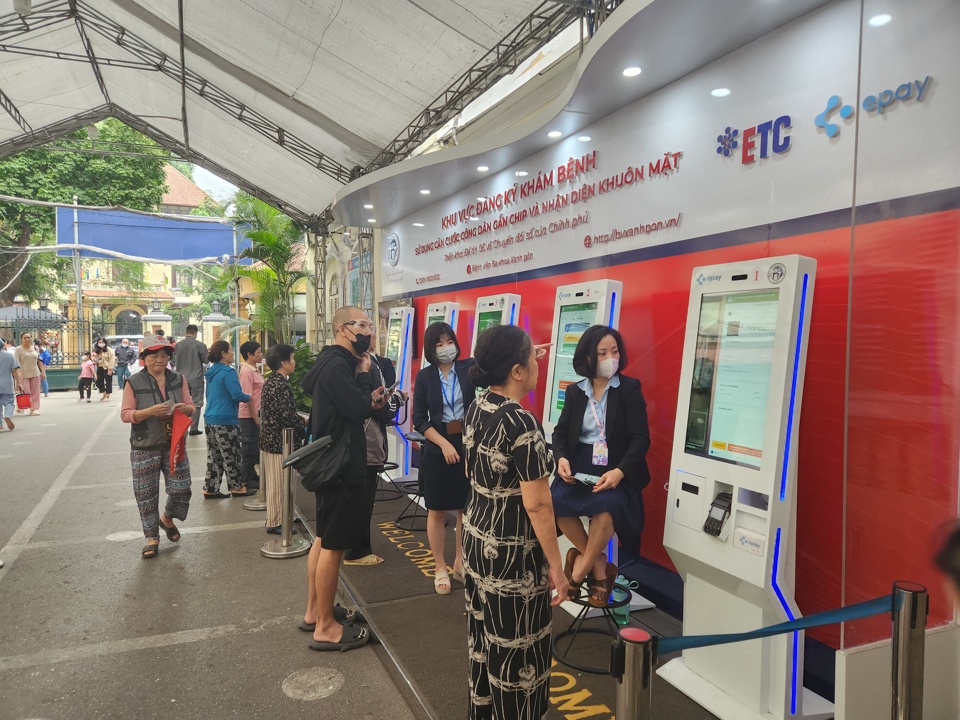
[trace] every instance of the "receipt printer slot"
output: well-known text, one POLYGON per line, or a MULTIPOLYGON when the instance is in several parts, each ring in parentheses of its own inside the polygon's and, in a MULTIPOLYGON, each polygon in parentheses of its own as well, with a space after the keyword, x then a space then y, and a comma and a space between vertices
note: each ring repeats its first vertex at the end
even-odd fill
POLYGON ((703 531, 708 534, 719 538, 724 528, 724 526, 731 513, 732 493, 722 492, 717 495, 711 504, 706 521, 703 526, 703 531))

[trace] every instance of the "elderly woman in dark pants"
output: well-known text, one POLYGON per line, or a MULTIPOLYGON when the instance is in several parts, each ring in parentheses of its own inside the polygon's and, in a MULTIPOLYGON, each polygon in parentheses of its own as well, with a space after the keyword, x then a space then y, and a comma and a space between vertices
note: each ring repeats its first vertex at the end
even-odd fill
POLYGON ((445 517, 448 510, 457 512, 453 576, 463 583, 463 568, 461 554, 463 513, 469 492, 469 482, 464 471, 462 437, 464 413, 475 397, 475 389, 468 372, 475 362, 471 359, 460 359, 461 350, 452 327, 445 323, 433 323, 425 330, 423 352, 429 364, 418 372, 415 386, 412 421, 415 429, 426 437, 420 462, 420 473, 428 515, 427 522, 428 541, 435 561, 434 589, 438 594, 447 595, 452 591, 445 555, 445 517))
POLYGON ((568 551, 564 568, 572 593, 578 595, 580 586, 589 573, 593 578, 588 599, 591 605, 602 607, 607 604, 618 569, 602 552, 616 531, 622 546, 637 553, 644 524, 644 507, 641 491, 651 480, 645 457, 650 444, 646 407, 639 380, 623 375, 620 371, 627 363, 626 349, 619 333, 611 328, 596 324, 583 334, 574 352, 573 367, 585 380, 566 387, 565 403, 552 437, 558 477, 552 485, 553 504, 559 528, 575 547, 568 551), (589 531, 583 528, 581 516, 590 516, 589 531))
POLYGON ((166 368, 174 349, 166 343, 149 345, 139 354, 145 365, 145 370, 132 376, 124 386, 120 420, 131 425, 131 462, 135 495, 146 541, 141 554, 144 559, 156 558, 159 548, 159 530, 161 526, 171 542, 179 542, 180 534, 172 520, 186 520, 191 494, 191 474, 185 448, 175 463, 170 464, 172 421, 175 412, 190 416, 196 410, 183 376, 166 368), (164 512, 159 514, 159 480, 161 473, 165 479, 166 503, 164 512))

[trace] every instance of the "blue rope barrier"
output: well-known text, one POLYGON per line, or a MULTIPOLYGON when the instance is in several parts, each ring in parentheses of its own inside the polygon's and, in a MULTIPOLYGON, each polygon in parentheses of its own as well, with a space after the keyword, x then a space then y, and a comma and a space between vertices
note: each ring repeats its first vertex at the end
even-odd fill
POLYGON ((712 646, 756 639, 827 625, 859 619, 879 614, 890 613, 894 610, 894 595, 888 595, 838 609, 826 611, 795 620, 744 633, 658 638, 656 645, 656 653, 660 656, 688 649, 712 646))

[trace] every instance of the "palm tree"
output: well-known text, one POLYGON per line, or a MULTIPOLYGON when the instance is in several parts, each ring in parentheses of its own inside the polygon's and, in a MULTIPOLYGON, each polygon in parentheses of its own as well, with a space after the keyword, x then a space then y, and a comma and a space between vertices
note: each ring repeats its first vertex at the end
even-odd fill
POLYGON ((295 264, 303 250, 302 238, 304 230, 301 225, 272 206, 240 190, 234 198, 235 221, 248 226, 243 235, 252 242, 252 246, 242 251, 239 257, 252 259, 258 262, 250 267, 235 267, 235 275, 249 278, 259 295, 252 317, 254 331, 269 330, 279 342, 292 341, 293 329, 293 300, 296 284, 308 274, 295 264))

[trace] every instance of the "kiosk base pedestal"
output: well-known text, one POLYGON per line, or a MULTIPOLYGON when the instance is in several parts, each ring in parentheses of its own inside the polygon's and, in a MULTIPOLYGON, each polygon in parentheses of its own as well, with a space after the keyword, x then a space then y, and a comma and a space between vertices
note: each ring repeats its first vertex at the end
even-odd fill
MULTIPOLYGON (((779 720, 784 717, 773 713, 759 713, 749 708, 687 667, 682 657, 672 660, 657 670, 657 674, 717 717, 721 720, 779 720)), ((810 720, 826 720, 834 717, 834 704, 803 687, 802 714, 788 717, 810 720)))

